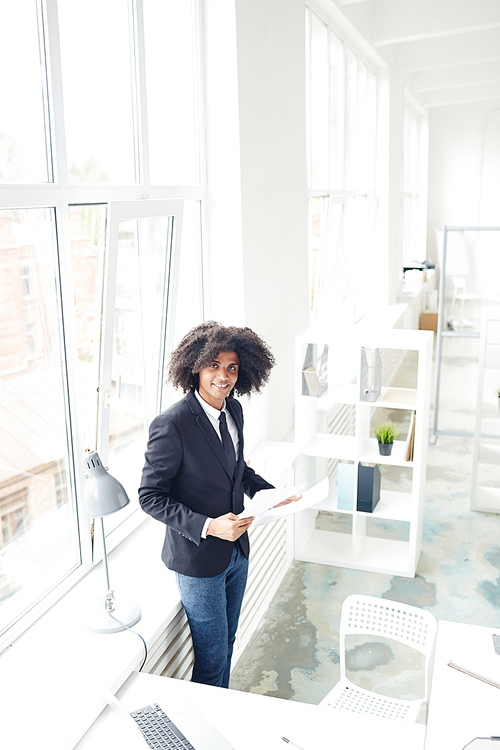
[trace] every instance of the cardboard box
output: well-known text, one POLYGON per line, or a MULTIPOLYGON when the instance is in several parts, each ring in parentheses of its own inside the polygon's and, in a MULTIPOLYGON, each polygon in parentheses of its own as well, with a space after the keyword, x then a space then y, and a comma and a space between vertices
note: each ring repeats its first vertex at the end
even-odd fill
POLYGON ((438 327, 438 312, 433 312, 425 311, 421 313, 420 320, 420 330, 431 330, 437 333, 438 327))

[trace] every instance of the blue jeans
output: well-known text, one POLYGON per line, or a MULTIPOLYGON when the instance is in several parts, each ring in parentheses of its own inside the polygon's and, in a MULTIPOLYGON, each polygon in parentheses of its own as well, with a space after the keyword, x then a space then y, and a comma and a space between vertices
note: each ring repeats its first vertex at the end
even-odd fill
POLYGON ((231 658, 248 572, 248 561, 240 550, 239 544, 235 544, 229 567, 222 573, 213 577, 192 577, 176 573, 176 580, 189 623, 194 647, 194 665, 191 681, 228 688, 229 682, 231 658))

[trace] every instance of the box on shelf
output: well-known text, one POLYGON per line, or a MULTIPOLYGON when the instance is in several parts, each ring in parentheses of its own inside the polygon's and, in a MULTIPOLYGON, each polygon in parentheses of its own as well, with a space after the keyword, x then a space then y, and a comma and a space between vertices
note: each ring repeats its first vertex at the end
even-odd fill
POLYGON ((327 389, 328 385, 328 345, 324 345, 322 353, 319 357, 316 345, 308 344, 303 364, 302 385, 302 395, 317 397, 321 396, 327 389))
POLYGON ((373 466, 358 464, 357 510, 359 511, 372 513, 380 499, 381 476, 378 464, 373 466))
POLYGON ((339 462, 338 467, 338 485, 337 508, 340 510, 353 510, 354 496, 354 463, 347 463, 339 462))
POLYGON ((420 318, 420 330, 429 330, 433 331, 437 334, 438 326, 438 312, 426 311, 422 311, 420 318))

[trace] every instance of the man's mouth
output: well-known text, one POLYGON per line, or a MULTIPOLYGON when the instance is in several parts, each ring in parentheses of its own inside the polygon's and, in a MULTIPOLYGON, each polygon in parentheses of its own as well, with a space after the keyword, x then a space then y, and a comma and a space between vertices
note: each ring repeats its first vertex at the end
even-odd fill
POLYGON ((229 389, 230 384, 224 384, 212 383, 213 386, 220 390, 226 390, 228 387, 229 389))

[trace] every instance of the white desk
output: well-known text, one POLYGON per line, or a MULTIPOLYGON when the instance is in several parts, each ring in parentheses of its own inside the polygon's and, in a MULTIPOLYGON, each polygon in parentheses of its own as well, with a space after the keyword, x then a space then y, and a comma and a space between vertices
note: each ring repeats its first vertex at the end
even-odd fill
MULTIPOLYGON (((424 750, 425 726, 417 724, 407 724, 368 717, 333 712, 313 705, 231 690, 223 689, 151 675, 134 673, 116 695, 126 710, 136 709, 155 701, 168 713, 169 696, 187 696, 219 729, 234 744, 235 750, 286 750, 287 746, 281 739, 283 735, 306 750, 325 750, 329 748, 343 750, 424 750)), ((74 750, 127 750, 127 733, 119 717, 106 708, 74 750)))
POLYGON ((495 654, 491 634, 500 633, 500 629, 469 625, 440 620, 439 623, 428 716, 425 750, 460 750, 476 736, 500 736, 500 690, 448 666, 450 660, 461 666, 492 680, 500 683, 500 655, 495 654))

